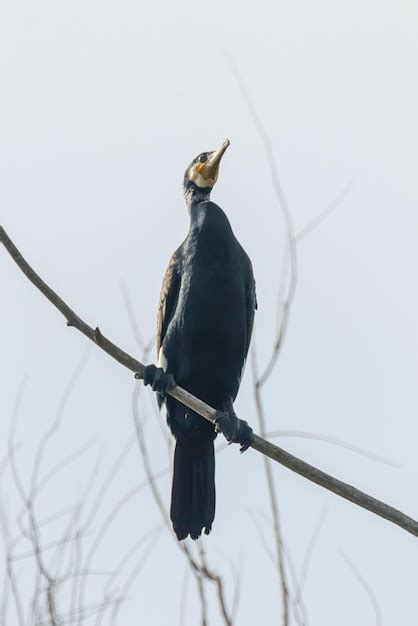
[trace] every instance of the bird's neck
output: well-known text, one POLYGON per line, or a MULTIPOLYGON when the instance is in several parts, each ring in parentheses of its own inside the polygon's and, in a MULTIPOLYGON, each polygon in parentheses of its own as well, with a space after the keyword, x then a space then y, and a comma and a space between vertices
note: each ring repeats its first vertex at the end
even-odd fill
POLYGON ((205 201, 209 201, 210 199, 211 188, 201 188, 189 181, 189 184, 184 187, 184 196, 187 207, 190 213, 192 206, 205 201))

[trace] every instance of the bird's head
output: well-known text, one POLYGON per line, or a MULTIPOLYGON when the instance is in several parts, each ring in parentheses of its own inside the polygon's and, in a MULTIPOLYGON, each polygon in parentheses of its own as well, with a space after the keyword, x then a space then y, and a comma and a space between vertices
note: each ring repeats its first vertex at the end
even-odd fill
POLYGON ((226 150, 230 144, 227 138, 217 150, 210 152, 204 152, 198 155, 190 164, 185 173, 183 187, 186 203, 190 209, 192 203, 209 199, 210 193, 218 178, 219 168, 220 162, 226 150))

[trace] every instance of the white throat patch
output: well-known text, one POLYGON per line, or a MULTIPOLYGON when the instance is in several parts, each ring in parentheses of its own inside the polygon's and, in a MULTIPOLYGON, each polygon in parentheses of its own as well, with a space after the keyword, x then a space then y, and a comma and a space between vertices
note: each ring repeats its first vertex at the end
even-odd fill
POLYGON ((163 352, 163 348, 161 347, 159 351, 158 358, 158 367, 160 367, 165 371, 167 370, 168 362, 166 357, 163 352))

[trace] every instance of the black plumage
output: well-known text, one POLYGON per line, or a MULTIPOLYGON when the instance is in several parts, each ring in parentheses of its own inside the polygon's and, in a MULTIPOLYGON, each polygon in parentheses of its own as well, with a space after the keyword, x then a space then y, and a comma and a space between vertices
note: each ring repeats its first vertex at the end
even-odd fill
MULTIPOLYGON (((171 257, 162 286, 157 325, 157 345, 160 364, 166 372, 173 375, 176 383, 220 411, 228 411, 236 419, 232 406, 237 394, 250 343, 256 305, 255 284, 250 259, 234 235, 227 217, 221 208, 209 200, 210 191, 217 177, 219 161, 229 142, 221 153, 205 153, 194 160, 185 175, 185 194, 190 213, 190 228, 186 239, 171 257), (206 187, 196 184, 193 167, 209 161, 214 154, 219 154, 215 170, 209 170, 211 184, 206 187)), ((195 540, 203 530, 208 534, 211 529, 215 511, 215 476, 214 441, 216 434, 214 426, 171 397, 166 395, 167 420, 176 442, 171 508, 171 519, 179 541, 189 535, 195 540)), ((201 166, 199 172, 208 173, 201 166)))

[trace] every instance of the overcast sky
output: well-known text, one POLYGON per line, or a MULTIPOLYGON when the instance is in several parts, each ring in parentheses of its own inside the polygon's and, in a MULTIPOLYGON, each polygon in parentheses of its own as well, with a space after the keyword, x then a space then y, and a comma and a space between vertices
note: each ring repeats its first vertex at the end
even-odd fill
MULTIPOLYGON (((399 462, 401 469, 385 466, 338 447, 308 439, 282 438, 279 444, 317 466, 418 518, 417 394, 418 366, 418 304, 416 270, 418 261, 417 118, 418 9, 414 2, 308 0, 211 3, 75 0, 71 2, 4 0, 0 6, 0 222, 36 270, 80 315, 134 355, 138 353, 121 295, 120 280, 127 284, 142 333, 147 338, 153 335, 158 294, 167 259, 187 233, 188 219, 181 192, 183 172, 193 156, 231 139, 212 198, 226 210, 235 233, 252 258, 258 291, 256 342, 261 365, 267 361, 274 338, 275 309, 285 234, 282 214, 273 190, 264 149, 223 53, 233 54, 273 144, 282 184, 298 231, 317 215, 353 177, 354 187, 335 213, 298 246, 299 278, 286 340, 277 369, 264 389, 268 429, 300 430, 338 438, 399 462)), ((326 512, 303 593, 311 626, 367 626, 376 623, 369 597, 339 553, 346 552, 375 593, 385 625, 418 623, 416 592, 418 567, 416 538, 278 466, 274 468, 285 543, 299 573, 317 520, 326 512)), ((23 374, 28 376, 17 427, 18 461, 27 485, 37 442, 52 421, 67 381, 85 353, 87 341, 65 323, 0 249, 1 318, 0 331, 0 455, 6 455, 11 413, 23 374)), ((217 517, 206 546, 211 561, 225 576, 231 601, 231 563, 241 571, 241 595, 236 625, 279 624, 280 598, 277 576, 255 528, 251 512, 257 516, 272 547, 272 533, 262 515, 270 516, 262 459, 256 452, 228 448, 217 458, 217 517)), ((56 477, 38 504, 44 517, 76 501, 99 455, 104 476, 133 432, 131 409, 133 376, 93 346, 64 412, 62 427, 44 457, 43 474, 59 459, 91 441, 93 445, 70 469, 56 477)), ((172 538, 164 531, 121 610, 121 624, 177 624, 185 563, 172 538)), ((97 559, 100 567, 111 569, 122 552, 161 521, 150 492, 142 492, 119 516, 97 559)), ((116 478, 104 510, 144 478, 144 469, 134 447, 116 478)), ((155 472, 167 466, 167 452, 154 416, 150 412, 146 435, 155 472)), ((235 407, 257 430, 249 367, 235 407)), ((18 503, 7 472, 4 477, 3 494, 11 522, 18 503)), ((197 624, 199 615, 194 583, 190 582, 186 625, 197 624)), ((220 624, 215 596, 210 590, 212 624, 220 624)), ((158 483, 168 505, 171 479, 167 476, 158 483)))

